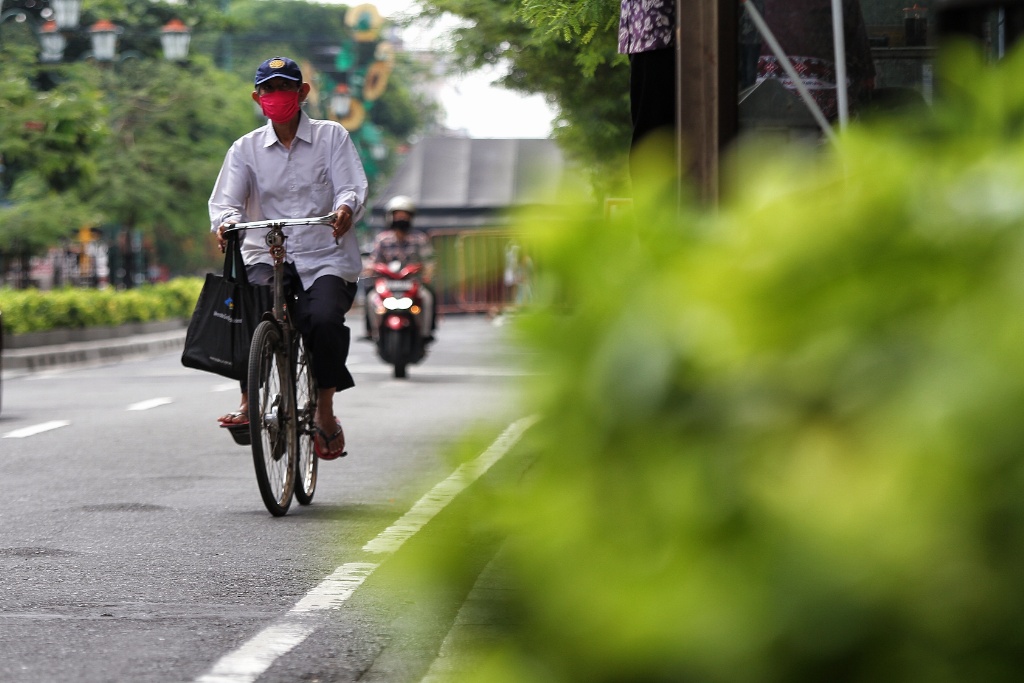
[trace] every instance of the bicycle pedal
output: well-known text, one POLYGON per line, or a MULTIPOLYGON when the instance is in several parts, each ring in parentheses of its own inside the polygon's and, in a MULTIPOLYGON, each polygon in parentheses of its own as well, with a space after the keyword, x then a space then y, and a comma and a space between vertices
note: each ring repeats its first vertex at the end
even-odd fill
POLYGON ((230 433, 236 444, 242 446, 251 446, 251 436, 248 423, 243 425, 231 426, 227 427, 227 429, 230 433))

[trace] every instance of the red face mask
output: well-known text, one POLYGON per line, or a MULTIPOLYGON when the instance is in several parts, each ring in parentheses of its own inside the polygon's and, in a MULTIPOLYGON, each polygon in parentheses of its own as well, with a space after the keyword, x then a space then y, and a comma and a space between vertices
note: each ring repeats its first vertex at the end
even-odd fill
POLYGON ((263 113, 270 119, 277 123, 284 123, 292 119, 299 110, 299 93, 295 91, 276 91, 262 94, 259 99, 263 113))

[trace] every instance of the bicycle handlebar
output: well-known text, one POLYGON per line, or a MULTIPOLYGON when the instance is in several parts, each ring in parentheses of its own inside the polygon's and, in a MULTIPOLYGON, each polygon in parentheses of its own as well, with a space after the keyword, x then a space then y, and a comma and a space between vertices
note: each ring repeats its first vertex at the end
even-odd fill
POLYGON ((335 214, 329 214, 325 216, 305 218, 283 219, 274 219, 259 221, 234 223, 224 228, 224 233, 247 229, 268 229, 289 226, 322 224, 327 225, 333 225, 335 218, 335 214))

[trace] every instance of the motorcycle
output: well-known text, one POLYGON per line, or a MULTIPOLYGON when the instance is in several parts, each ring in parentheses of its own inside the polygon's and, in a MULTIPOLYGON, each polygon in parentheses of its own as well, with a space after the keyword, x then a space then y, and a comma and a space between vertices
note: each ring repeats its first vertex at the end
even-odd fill
POLYGON ((394 378, 407 378, 407 366, 419 362, 425 357, 428 340, 421 332, 422 316, 427 315, 423 304, 424 286, 420 274, 424 266, 420 263, 404 265, 399 261, 388 263, 375 263, 372 268, 374 283, 367 300, 370 317, 375 313, 378 324, 371 334, 379 355, 383 361, 392 365, 394 378))

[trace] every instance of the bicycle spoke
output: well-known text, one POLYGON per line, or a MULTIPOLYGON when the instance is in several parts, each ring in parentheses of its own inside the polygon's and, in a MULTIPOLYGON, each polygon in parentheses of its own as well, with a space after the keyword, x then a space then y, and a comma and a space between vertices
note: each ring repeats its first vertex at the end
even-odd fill
POLYGON ((291 394, 286 382, 280 336, 275 326, 268 321, 260 324, 253 336, 249 373, 249 388, 250 426, 254 463, 261 495, 268 510, 276 516, 285 514, 291 502, 294 484, 294 433, 291 422, 291 394))
POLYGON ((314 427, 314 420, 317 402, 317 392, 310 365, 310 354, 299 335, 295 357, 297 436, 297 468, 295 494, 300 504, 307 505, 311 502, 316 488, 318 469, 318 459, 315 454, 313 442, 315 432, 314 427))

